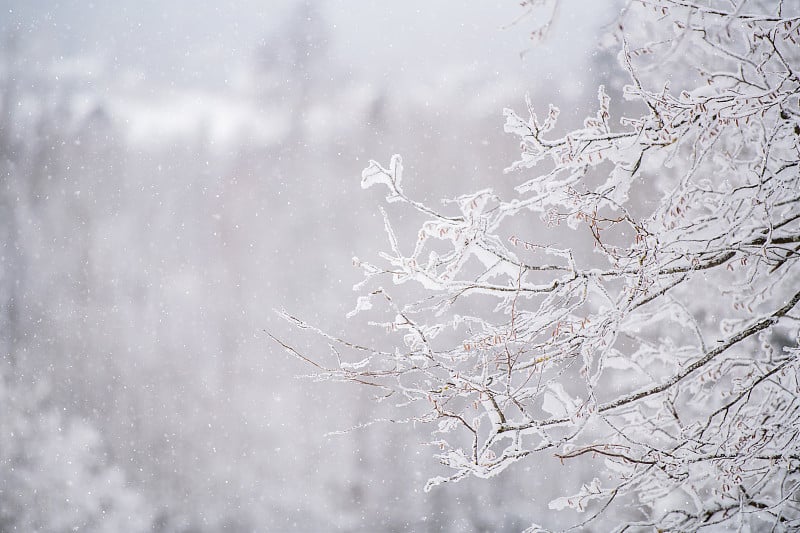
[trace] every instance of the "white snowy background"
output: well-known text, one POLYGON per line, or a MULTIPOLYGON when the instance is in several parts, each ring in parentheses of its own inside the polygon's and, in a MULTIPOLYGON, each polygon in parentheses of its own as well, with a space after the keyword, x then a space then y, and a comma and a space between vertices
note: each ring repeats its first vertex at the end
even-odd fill
MULTIPOLYGON (((407 191, 427 201, 488 186, 504 190, 502 169, 515 159, 518 141, 503 132, 503 107, 523 108, 526 92, 540 105, 559 104, 567 127, 594 108, 597 85, 620 75, 613 57, 596 46, 615 13, 578 0, 563 3, 545 42, 534 45, 528 37, 537 17, 513 23, 522 12, 515 2, 234 1, 0 1, 0 212, 2 348, 0 363, 0 531, 518 531, 537 519, 571 476, 570 466, 551 472, 530 462, 489 481, 468 480, 424 494, 421 488, 438 467, 421 446, 429 437, 411 425, 380 424, 342 435, 326 435, 387 415, 367 391, 297 378, 312 371, 270 341, 264 330, 289 337, 294 334, 272 311, 281 308, 333 332, 347 328, 345 314, 356 305, 351 286, 361 278, 350 258, 373 254, 384 245, 378 191, 361 191, 359 174, 369 160, 405 154, 407 191)), ((311 353, 328 348, 304 337, 299 347, 311 353)))

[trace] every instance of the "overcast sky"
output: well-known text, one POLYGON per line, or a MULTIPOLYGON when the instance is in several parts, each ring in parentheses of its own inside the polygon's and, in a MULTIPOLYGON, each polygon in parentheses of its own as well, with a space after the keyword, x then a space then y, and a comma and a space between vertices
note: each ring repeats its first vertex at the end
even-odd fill
MULTIPOLYGON (((358 0, 329 0, 319 3, 330 39, 331 58, 354 73, 381 77, 426 78, 452 65, 474 65, 477 70, 539 81, 557 66, 564 75, 580 71, 579 60, 588 55, 602 27, 614 17, 608 8, 577 0, 565 0, 547 43, 532 47, 528 36, 537 19, 529 18, 504 29, 524 11, 514 0, 471 1, 461 0, 382 2, 366 2, 358 0)), ((299 0, 242 0, 235 2, 198 2, 194 0, 127 0, 99 2, 84 0, 38 0, 16 1, 1 0, 3 34, 16 27, 47 55, 88 56, 105 63, 143 71, 151 81, 181 85, 220 86, 252 58, 257 43, 280 29, 299 0)))

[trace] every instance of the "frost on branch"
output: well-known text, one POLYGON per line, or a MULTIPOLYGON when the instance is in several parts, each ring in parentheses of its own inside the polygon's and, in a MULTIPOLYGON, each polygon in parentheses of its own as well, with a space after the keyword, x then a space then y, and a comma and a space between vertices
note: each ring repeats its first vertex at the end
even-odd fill
POLYGON ((583 512, 587 503, 592 499, 605 497, 604 491, 600 487, 600 483, 599 479, 595 478, 589 483, 582 486, 580 492, 574 496, 557 498, 548 504, 550 508, 556 510, 561 510, 568 507, 583 512))
POLYGON ((424 218, 414 240, 399 239, 388 213, 383 212, 389 247, 374 264, 355 260, 366 274, 356 308, 394 339, 394 350, 380 350, 327 335, 335 357, 328 365, 314 359, 319 378, 354 381, 378 387, 415 421, 432 423, 433 449, 450 474, 433 478, 426 488, 471 476, 490 478, 522 459, 557 469, 560 462, 576 462, 592 473, 574 495, 554 499, 551 509, 586 511, 585 524, 684 531, 718 523, 788 531, 800 527, 800 370, 798 343, 800 284, 800 7, 787 2, 650 0, 629 3, 619 21, 620 63, 631 80, 622 92, 627 102, 613 104, 604 87, 598 88, 597 109, 579 128, 557 136, 558 109, 538 115, 529 100, 524 113, 505 110, 506 131, 520 138, 521 156, 506 172, 520 182, 513 197, 503 199, 488 189, 454 199, 437 209, 407 197, 401 187, 402 163, 395 155, 387 168, 371 161, 361 184, 388 187, 387 201, 402 204, 424 218), (557 242, 589 242, 587 247, 570 248, 557 242), (614 114, 615 106, 638 111, 614 114))
POLYGON ((391 191, 387 198, 387 202, 391 202, 403 199, 404 197, 400 186, 403 172, 402 159, 399 155, 394 155, 391 160, 389 170, 383 167, 375 161, 370 161, 369 165, 362 173, 361 187, 365 189, 377 184, 383 184, 391 191))

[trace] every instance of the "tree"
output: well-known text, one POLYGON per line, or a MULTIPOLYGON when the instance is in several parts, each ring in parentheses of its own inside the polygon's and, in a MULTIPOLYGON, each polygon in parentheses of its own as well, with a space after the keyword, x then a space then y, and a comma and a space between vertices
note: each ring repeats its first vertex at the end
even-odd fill
POLYGON ((123 471, 110 460, 108 447, 100 433, 89 423, 76 417, 65 416, 49 402, 47 387, 40 384, 33 390, 14 381, 14 376, 7 376, 0 367, 0 399, 4 408, 0 411, 0 481, 0 531, 62 531, 73 530, 96 531, 149 531, 150 509, 143 497, 131 487, 123 471))
MULTIPOLYGON (((425 489, 471 476, 491 477, 520 461, 578 463, 589 474, 577 492, 551 500, 550 509, 588 511, 576 526, 640 530, 694 531, 705 526, 764 528, 785 531, 800 527, 800 314, 800 264, 800 8, 781 1, 638 0, 629 2, 618 19, 619 60, 631 81, 621 91, 640 113, 612 120, 611 99, 603 86, 598 89, 598 111, 579 128, 557 135, 558 108, 537 115, 530 100, 524 115, 506 109, 505 130, 520 138, 522 154, 507 172, 523 178, 510 199, 488 189, 446 201, 441 209, 417 201, 404 192, 402 159, 395 154, 387 167, 372 161, 362 174, 362 187, 386 186, 388 203, 403 209, 404 224, 398 227, 382 207, 389 246, 379 264, 353 260, 366 274, 354 314, 368 311, 392 341, 387 347, 348 340, 313 329, 330 341, 332 362, 306 356, 281 341, 287 350, 314 365, 319 378, 360 383, 380 391, 379 400, 396 399, 406 421, 430 423, 438 457, 450 474, 431 478, 425 489), (412 215, 422 218, 414 243, 407 243, 402 233, 412 215)), ((303 329, 311 325, 285 314, 303 329)))

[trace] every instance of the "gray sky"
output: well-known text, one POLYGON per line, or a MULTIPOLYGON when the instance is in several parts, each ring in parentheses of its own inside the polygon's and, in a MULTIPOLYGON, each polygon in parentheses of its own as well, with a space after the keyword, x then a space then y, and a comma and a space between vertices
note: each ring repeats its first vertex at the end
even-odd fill
MULTIPOLYGON (((562 76, 581 71, 580 59, 586 57, 601 27, 613 18, 606 4, 576 0, 564 0, 551 35, 545 43, 532 47, 528 35, 536 20, 531 17, 503 30, 523 12, 514 0, 471 1, 460 0, 385 2, 366 2, 362 0, 329 0, 321 3, 325 26, 331 36, 332 58, 351 72, 381 77, 425 78, 450 65, 473 64, 478 70, 538 82, 557 66, 562 76), (522 61, 519 52, 528 51, 522 61)), ((124 0, 105 2, 73 0, 39 0, 17 1, 1 0, 3 33, 16 26, 23 35, 36 36, 31 41, 54 43, 61 56, 89 55, 109 64, 141 70, 153 81, 181 85, 219 86, 252 58, 257 41, 279 30, 297 0, 243 0, 229 3, 188 0, 124 0)), ((48 55, 55 49, 41 45, 48 55)))

